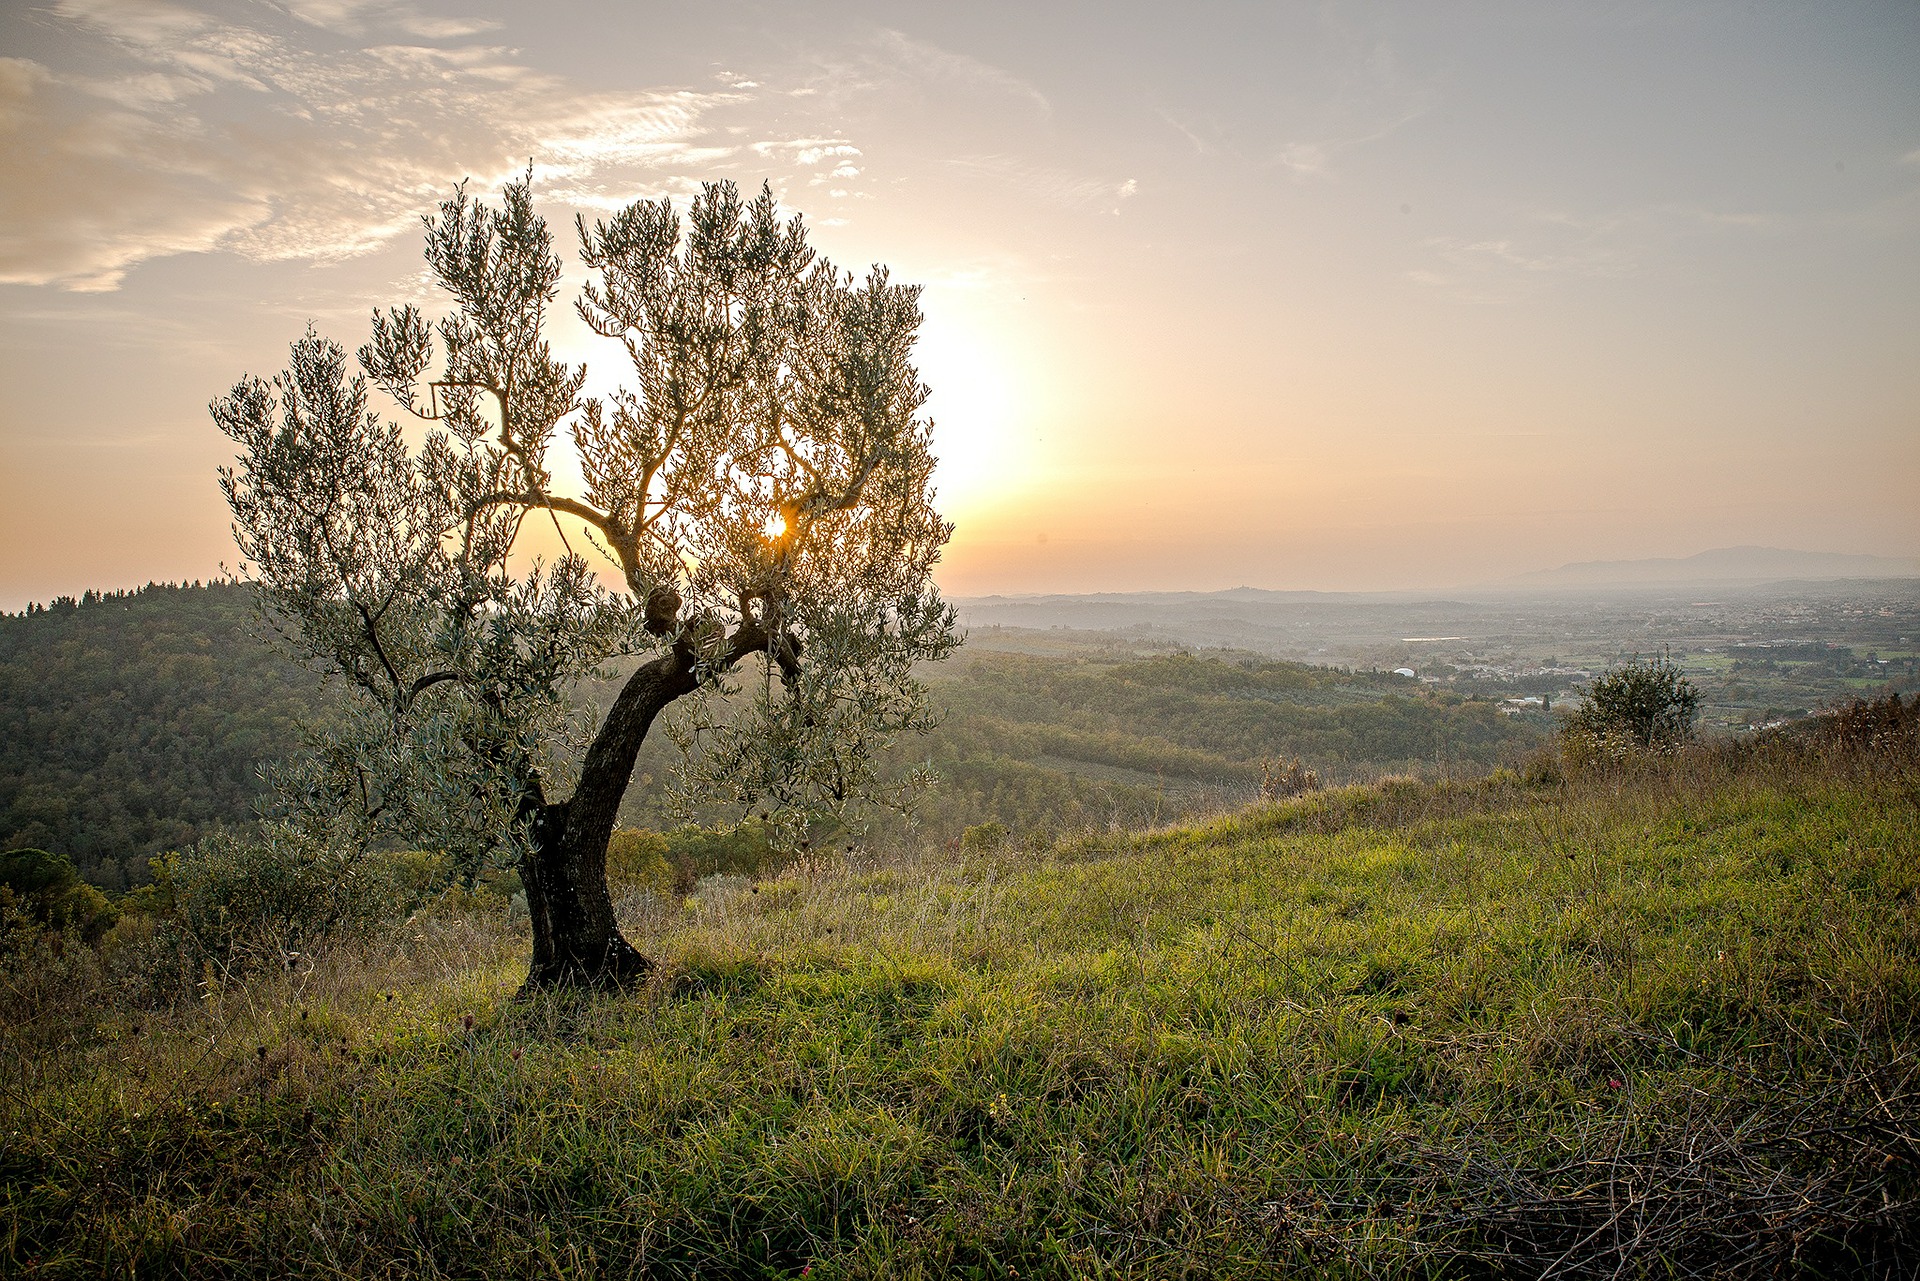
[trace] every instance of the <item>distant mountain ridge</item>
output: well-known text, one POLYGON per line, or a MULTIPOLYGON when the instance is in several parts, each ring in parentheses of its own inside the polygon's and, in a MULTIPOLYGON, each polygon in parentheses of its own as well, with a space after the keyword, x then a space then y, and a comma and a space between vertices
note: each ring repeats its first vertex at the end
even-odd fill
POLYGON ((1292 603, 1349 600, 1391 595, 1386 593, 1336 592, 1309 590, 1273 590, 1243 586, 1213 591, 1150 591, 1070 593, 998 593, 986 596, 952 598, 969 606, 1080 605, 1145 605, 1164 606, 1197 605, 1214 602, 1263 603, 1292 603))
POLYGON ((1052 625, 1123 627, 1155 610, 1173 610, 1211 614, 1236 606, 1375 605, 1438 601, 1511 593, 1516 589, 1655 586, 1694 583, 1759 583, 1784 580, 1823 581, 1920 578, 1920 559, 1751 546, 1711 549, 1686 557, 1574 562, 1505 579, 1446 588, 1350 591, 1276 590, 1245 586, 1213 591, 1173 591, 1004 593, 952 598, 971 625, 1003 624, 1052 625))
POLYGON ((1711 549, 1689 557, 1612 561, 1577 562, 1517 576, 1512 583, 1533 586, 1584 586, 1785 579, 1815 580, 1920 577, 1920 560, 1869 555, 1808 551, 1751 546, 1711 549))

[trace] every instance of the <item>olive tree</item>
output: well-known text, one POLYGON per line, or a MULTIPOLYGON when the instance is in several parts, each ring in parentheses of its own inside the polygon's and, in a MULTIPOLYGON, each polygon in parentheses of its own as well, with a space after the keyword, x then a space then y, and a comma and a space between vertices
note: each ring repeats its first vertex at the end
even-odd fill
POLYGON ((874 804, 900 804, 918 777, 883 781, 876 753, 928 719, 914 664, 948 655, 958 632, 930 577, 951 528, 934 510, 927 394, 914 365, 919 289, 893 284, 881 266, 857 280, 815 254, 799 216, 783 220, 769 189, 747 202, 730 183, 707 184, 682 218, 665 198, 576 229, 590 278, 574 303, 579 316, 631 364, 631 382, 606 397, 583 396, 587 370, 555 359, 546 332, 562 269, 526 179, 508 184, 496 209, 458 189, 426 221, 426 261, 449 306, 436 323, 413 304, 377 313, 353 371, 342 348, 308 331, 277 378, 245 378, 210 408, 239 453, 221 477, 245 571, 292 650, 353 692, 341 724, 319 735, 281 782, 294 811, 360 848, 384 839, 445 849, 466 870, 503 857, 520 870, 535 933, 529 985, 620 983, 649 968, 616 927, 605 875, 607 845, 641 745, 663 713, 682 750, 672 793, 764 814, 792 838, 821 818, 854 822, 874 804), (631 662, 609 711, 596 722, 572 696, 582 677, 631 662), (564 548, 543 562, 515 549, 527 521, 552 522, 564 548), (549 454, 562 427, 569 433, 585 483, 563 492, 549 454), (426 425, 409 430, 369 408, 374 388, 426 425))

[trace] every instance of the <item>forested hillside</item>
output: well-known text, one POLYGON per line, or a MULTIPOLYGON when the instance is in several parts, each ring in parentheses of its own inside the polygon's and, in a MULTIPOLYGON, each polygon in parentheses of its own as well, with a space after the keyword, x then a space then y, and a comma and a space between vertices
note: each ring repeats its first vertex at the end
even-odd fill
MULTIPOLYGON (((1438 692, 1407 678, 1218 654, 1038 656, 977 649, 928 674, 942 723, 932 737, 903 745, 899 765, 930 760, 943 781, 920 807, 920 839, 948 840, 970 825, 996 820, 1020 837, 1177 818, 1243 802, 1257 793, 1262 761, 1296 757, 1328 783, 1417 768, 1480 771, 1537 743, 1538 731, 1483 701, 1438 692)), ((262 788, 256 768, 295 744, 297 719, 320 708, 318 680, 276 656, 264 642, 247 587, 210 584, 88 596, 0 619, 0 849, 29 845, 70 854, 86 879, 114 891, 145 879, 150 855, 190 841, 214 824, 247 822, 262 788)), ((657 785, 671 767, 671 750, 659 735, 645 753, 622 817, 637 826, 669 826, 657 785)), ((601 681, 589 696, 610 702, 615 685, 601 681)))
POLYGON ((316 678, 275 657, 261 641, 249 588, 212 583, 203 587, 152 585, 132 592, 65 598, 23 614, 0 617, 0 849, 31 846, 69 853, 85 878, 111 891, 145 878, 148 856, 192 839, 214 823, 246 821, 262 786, 256 765, 288 749, 297 717, 319 706, 316 678))
POLYGON ((1262 763, 1297 757, 1326 783, 1371 777, 1383 772, 1463 768, 1478 773, 1539 743, 1539 731, 1498 711, 1494 702, 1434 693, 1410 678, 1230 655, 1075 658, 1042 657, 981 650, 967 653, 933 689, 946 719, 925 750, 946 782, 923 806, 923 821, 940 833, 988 816, 1017 830, 1136 824, 1241 804, 1258 793, 1262 763))

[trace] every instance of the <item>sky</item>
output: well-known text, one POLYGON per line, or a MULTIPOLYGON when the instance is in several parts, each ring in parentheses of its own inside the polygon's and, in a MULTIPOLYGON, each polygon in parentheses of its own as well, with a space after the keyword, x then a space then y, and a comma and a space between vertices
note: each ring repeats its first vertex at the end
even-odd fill
MULTIPOLYGON (((357 348, 375 307, 434 299, 421 269, 419 220, 462 179, 484 194, 532 163, 537 200, 568 251, 567 289, 581 283, 570 223, 716 179, 771 187, 842 267, 880 263, 925 288, 920 368, 932 391, 941 509, 958 527, 938 577, 949 594, 1232 588, 1371 590, 1471 585, 1571 561, 1671 556, 1742 544, 1912 557, 1920 552, 1920 11, 1911 0, 1409 3, 433 3, 428 0, 14 0, 0 24, 0 609, 65 593, 209 577, 236 560, 214 472, 233 452, 205 408, 244 374, 272 375, 307 327, 357 348)), ((555 345, 610 388, 619 354, 565 317, 555 345)))

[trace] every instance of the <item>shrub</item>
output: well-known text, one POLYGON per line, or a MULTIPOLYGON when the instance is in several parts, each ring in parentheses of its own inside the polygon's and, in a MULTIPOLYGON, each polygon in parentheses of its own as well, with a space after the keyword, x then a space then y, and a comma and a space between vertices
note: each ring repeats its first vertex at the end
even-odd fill
POLYGON ((686 825, 663 833, 644 829, 621 829, 615 832, 606 855, 609 886, 615 892, 646 890, 662 897, 686 895, 703 877, 721 875, 759 878, 779 873, 793 860, 793 853, 778 848, 772 830, 760 819, 748 819, 734 825, 709 828, 686 825))
POLYGON ((410 908, 430 882, 445 876, 428 865, 436 856, 419 852, 383 856, 342 849, 308 833, 279 825, 243 835, 221 829, 184 849, 153 859, 154 884, 129 899, 135 907, 158 916, 200 954, 223 959, 254 946, 303 948, 331 935, 367 929, 410 908))
POLYGON ((1320 783, 1317 772, 1308 768, 1298 757, 1283 760, 1279 758, 1265 758, 1259 764, 1261 777, 1260 790, 1262 802, 1272 803, 1306 794, 1319 789, 1320 783))
POLYGON ((1820 741, 1845 750, 1885 757, 1906 757, 1920 754, 1920 693, 1911 702, 1903 704, 1899 692, 1890 692, 1883 698, 1871 700, 1856 698, 1820 716, 1815 734, 1820 741))
POLYGON ((394 899, 393 914, 445 887, 453 874, 453 861, 442 851, 413 849, 409 850, 374 852, 365 856, 365 872, 384 884, 394 899))
POLYGON ((1520 768, 1520 777, 1526 786, 1538 788, 1555 786, 1563 782, 1562 762, 1550 749, 1542 748, 1531 753, 1523 759, 1520 768))
POLYGON ((1028 829, 1022 836, 1021 847, 1027 852, 1033 854, 1042 854, 1052 849, 1061 838, 1051 825, 1042 824, 1028 829))
POLYGON ((988 822, 966 828, 961 839, 961 849, 972 852, 995 850, 1005 845, 1008 837, 1007 829, 999 822, 988 822))
POLYGON ((676 887, 675 869, 669 859, 670 845, 666 837, 655 831, 628 828, 617 830, 610 840, 607 852, 607 877, 610 889, 616 895, 645 892, 662 901, 674 898, 676 887))
POLYGON ((0 887, 0 1045, 7 1047, 6 1083, 23 1086, 33 1074, 26 1066, 52 1053, 56 1047, 84 1044, 98 1019, 106 994, 100 952, 73 925, 59 926, 21 909, 22 900, 0 887))
POLYGON ((1619 758, 1638 751, 1671 750, 1691 738, 1699 700, 1698 691, 1666 655, 1653 659, 1636 658, 1599 676, 1589 691, 1586 704, 1567 718, 1562 739, 1574 759, 1619 758))
POLYGON ((56 932, 70 930, 95 943, 114 923, 119 913, 99 889, 81 880, 70 856, 27 847, 0 854, 0 916, 18 925, 34 924, 56 932))

